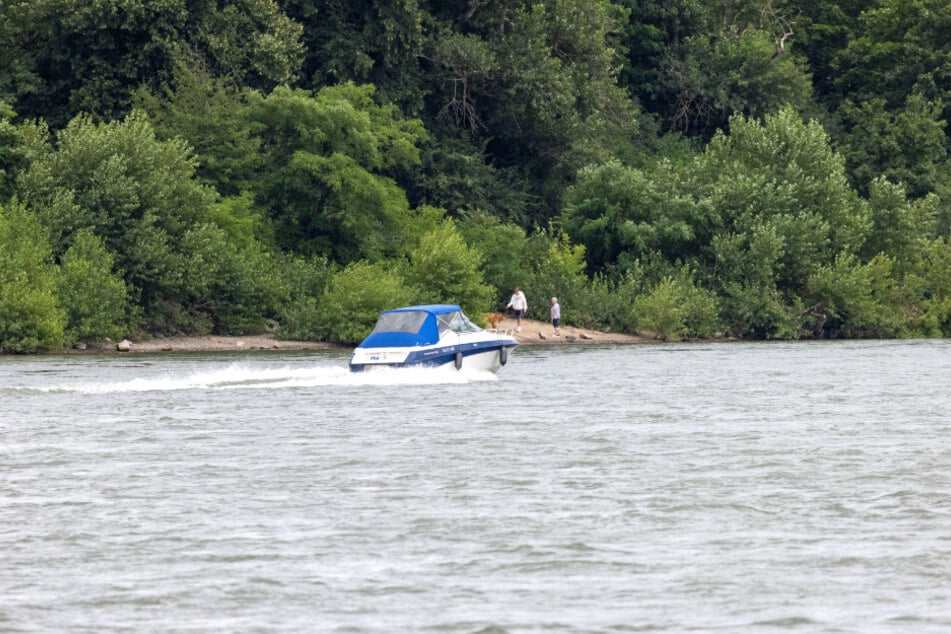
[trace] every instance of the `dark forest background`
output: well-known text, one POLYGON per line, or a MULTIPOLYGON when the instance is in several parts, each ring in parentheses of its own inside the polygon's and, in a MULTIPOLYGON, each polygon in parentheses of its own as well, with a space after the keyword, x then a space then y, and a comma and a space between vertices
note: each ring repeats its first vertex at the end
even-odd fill
POLYGON ((549 296, 559 295, 565 323, 676 339, 718 336, 751 338, 934 337, 951 335, 951 169, 948 118, 951 113, 951 5, 945 0, 439 0, 31 0, 0 0, 0 352, 30 352, 120 337, 156 334, 249 334, 276 328, 277 336, 354 343, 366 335, 379 310, 412 303, 455 302, 476 319, 504 305, 514 285, 527 291, 531 317, 544 318, 549 296))

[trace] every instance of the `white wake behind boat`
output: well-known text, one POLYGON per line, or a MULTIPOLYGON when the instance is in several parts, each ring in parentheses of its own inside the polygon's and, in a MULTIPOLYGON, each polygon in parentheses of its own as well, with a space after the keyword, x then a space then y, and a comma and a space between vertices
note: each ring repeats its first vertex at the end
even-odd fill
POLYGON ((468 319, 457 305, 434 304, 406 307, 383 311, 370 335, 355 348, 349 363, 350 371, 358 372, 381 367, 436 367, 497 372, 507 362, 510 351, 518 345, 517 339, 508 334, 494 330, 484 330, 468 319))

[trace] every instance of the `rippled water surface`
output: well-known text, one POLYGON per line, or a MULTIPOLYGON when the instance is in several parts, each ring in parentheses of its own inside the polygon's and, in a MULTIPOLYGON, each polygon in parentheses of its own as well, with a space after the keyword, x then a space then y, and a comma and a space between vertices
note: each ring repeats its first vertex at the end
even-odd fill
POLYGON ((344 352, 0 358, 0 631, 625 632, 948 632, 951 624, 951 342, 920 341, 520 348, 498 376, 403 371, 350 376, 344 352))

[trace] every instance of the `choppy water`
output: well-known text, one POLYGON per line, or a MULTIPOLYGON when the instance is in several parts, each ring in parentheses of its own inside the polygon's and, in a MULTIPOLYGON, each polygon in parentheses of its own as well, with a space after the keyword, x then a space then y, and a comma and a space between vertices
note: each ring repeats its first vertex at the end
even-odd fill
POLYGON ((632 632, 951 632, 951 341, 907 342, 679 345, 519 349, 500 374, 439 378, 423 371, 350 376, 345 353, 0 358, 0 631, 632 632))

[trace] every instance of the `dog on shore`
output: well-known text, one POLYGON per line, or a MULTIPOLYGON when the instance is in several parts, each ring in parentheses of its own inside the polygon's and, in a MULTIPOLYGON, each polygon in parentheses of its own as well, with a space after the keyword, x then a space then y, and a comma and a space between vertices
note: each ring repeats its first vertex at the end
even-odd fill
POLYGON ((493 328, 497 328, 499 323, 503 321, 505 317, 503 314, 497 313, 486 313, 485 318, 486 322, 493 328))

